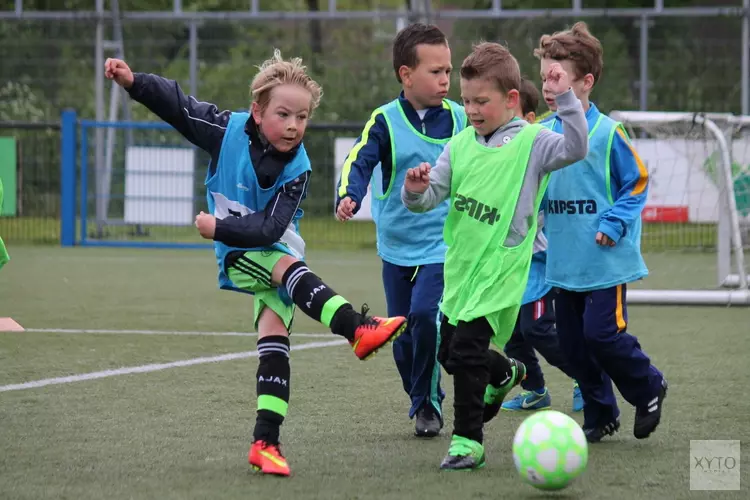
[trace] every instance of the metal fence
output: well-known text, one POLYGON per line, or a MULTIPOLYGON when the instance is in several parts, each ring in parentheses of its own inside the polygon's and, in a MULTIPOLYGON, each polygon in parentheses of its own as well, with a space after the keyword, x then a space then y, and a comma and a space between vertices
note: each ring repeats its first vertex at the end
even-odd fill
MULTIPOLYGON (((90 120, 77 120, 67 112, 63 119, 71 124, 63 129, 63 142, 72 135, 78 139, 76 156, 63 157, 61 183, 76 185, 76 204, 67 213, 75 215, 76 222, 61 230, 63 243, 100 246, 201 247, 211 246, 198 235, 193 225, 195 213, 207 210, 205 181, 210 158, 207 153, 191 145, 170 126, 161 122, 101 122, 90 120), (100 130, 112 135, 109 161, 96 161, 95 133, 100 130)), ((343 230, 333 217, 335 156, 333 149, 336 138, 342 135, 356 135, 362 124, 319 124, 310 125, 305 137, 305 145, 314 167, 304 207, 305 216, 301 223, 308 245, 314 248, 374 246, 374 233, 370 222, 343 230)))
MULTIPOLYGON (((668 110, 749 113, 748 21, 750 0, 730 0, 717 7, 718 0, 672 0, 632 9, 630 0, 530 0, 517 9, 518 2, 463 0, 445 1, 411 0, 413 11, 397 10, 404 0, 369 1, 349 1, 348 10, 337 9, 335 0, 329 0, 326 11, 309 11, 292 2, 274 4, 279 11, 263 11, 264 2, 220 0, 211 3, 224 11, 194 11, 201 2, 155 0, 168 11, 137 11, 135 0, 120 2, 121 8, 111 9, 117 2, 98 0, 95 11, 0 10, 0 83, 0 119, 57 118, 63 107, 77 108, 82 116, 103 120, 112 118, 109 88, 102 75, 105 56, 123 56, 135 71, 154 72, 179 80, 189 93, 231 109, 247 106, 248 85, 258 63, 270 56, 275 46, 286 55, 302 55, 327 93, 318 117, 320 121, 363 120, 369 110, 394 96, 398 89, 390 63, 390 42, 399 28, 415 17, 435 22, 449 35, 456 66, 477 39, 496 40, 507 44, 530 77, 539 73, 532 52, 542 34, 565 28, 578 20, 586 20, 605 47, 605 72, 595 95, 607 109, 668 110)), ((142 108, 131 111, 146 119, 142 108)), ((309 0, 306 5, 319 5, 318 0, 309 0)))
POLYGON ((24 122, 0 122, 0 163, 5 195, 3 215, 0 215, 0 235, 8 242, 50 243, 59 242, 60 194, 60 167, 61 163, 60 148, 61 138, 59 121, 38 123, 24 122))
MULTIPOLYGON (((300 55, 324 89, 324 99, 305 140, 314 162, 315 174, 305 212, 314 219, 330 217, 334 176, 333 138, 357 135, 357 129, 340 130, 344 122, 361 124, 374 108, 395 97, 399 90, 390 62, 390 44, 399 27, 416 18, 436 23, 448 34, 456 65, 478 39, 506 42, 528 76, 535 77, 539 66, 532 53, 541 34, 560 30, 583 18, 605 47, 605 72, 593 98, 605 112, 614 109, 749 113, 748 104, 748 22, 750 0, 733 0, 719 6, 715 0, 658 1, 654 4, 597 0, 504 0, 410 0, 350 1, 345 8, 334 1, 278 1, 267 5, 264 0, 220 0, 210 3, 212 11, 201 11, 201 0, 107 1, 66 0, 66 11, 37 10, 59 5, 51 2, 14 0, 0 5, 0 117, 0 136, 14 137, 18 145, 18 214, 0 218, 1 235, 8 241, 59 241, 60 143, 58 120, 63 109, 74 108, 80 118, 100 121, 153 120, 155 116, 120 93, 113 93, 103 77, 103 60, 109 56, 122 56, 135 71, 154 72, 179 81, 185 91, 227 110, 248 107, 248 85, 258 65, 278 47, 285 56, 300 55), (143 4, 154 11, 137 10, 143 4)), ((371 245, 375 238, 364 223, 344 231, 321 225, 322 244, 371 245)), ((88 139, 97 169, 106 150, 105 128, 88 139)), ((449 97, 458 99, 458 86, 455 80, 449 97)), ((96 223, 86 230, 99 237, 96 223)), ((88 214, 97 214, 96 200, 88 214)))
MULTIPOLYGON (((9 140, 15 152, 13 165, 5 165, 0 174, 14 170, 15 174, 12 184, 5 181, 5 207, 14 206, 17 210, 0 217, 0 234, 7 243, 54 243, 116 246, 127 245, 192 247, 205 245, 192 226, 192 215, 206 208, 204 179, 209 161, 208 154, 192 146, 169 126, 161 122, 103 122, 81 119, 72 111, 66 111, 58 122, 44 123, 18 122, 0 122, 0 162, 12 161, 2 148, 2 140, 9 140), (191 149, 192 155, 190 173, 181 173, 174 163, 174 157, 167 158, 162 171, 157 170, 158 162, 151 161, 144 171, 138 172, 138 166, 129 169, 128 155, 134 148, 159 149, 174 148, 191 149), (111 162, 97 160, 95 144, 97 130, 113 133, 111 162), (181 200, 189 212, 187 220, 159 222, 157 215, 136 212, 146 210, 171 212, 181 200), (127 192, 127 182, 137 187, 139 175, 148 177, 149 184, 160 192, 127 192), (190 176, 187 194, 175 188, 185 174, 190 176)), ((349 248, 374 247, 375 235, 371 222, 359 222, 344 228, 333 217, 335 175, 334 148, 336 137, 355 137, 363 124, 342 122, 337 124, 311 123, 306 134, 305 144, 314 166, 302 226, 310 248, 349 248)))

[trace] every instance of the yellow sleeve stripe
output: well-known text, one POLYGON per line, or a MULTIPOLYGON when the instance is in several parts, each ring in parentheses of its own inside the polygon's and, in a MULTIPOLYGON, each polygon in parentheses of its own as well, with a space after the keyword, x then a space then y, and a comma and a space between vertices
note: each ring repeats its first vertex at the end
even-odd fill
POLYGON ((536 118, 535 123, 540 123, 553 114, 553 112, 549 110, 548 110, 536 118))
POLYGON ((624 131, 618 127, 617 132, 628 146, 636 162, 639 172, 639 178, 630 196, 636 196, 641 194, 645 191, 648 184, 649 176, 647 169, 624 131))
POLYGON ((375 122, 377 116, 382 113, 382 109, 376 109, 372 114, 365 126, 361 135, 361 140, 352 149, 346 159, 342 168, 341 183, 339 189, 339 197, 344 197, 346 195, 353 162, 356 160, 360 150, 365 146, 369 139, 369 132, 375 122))

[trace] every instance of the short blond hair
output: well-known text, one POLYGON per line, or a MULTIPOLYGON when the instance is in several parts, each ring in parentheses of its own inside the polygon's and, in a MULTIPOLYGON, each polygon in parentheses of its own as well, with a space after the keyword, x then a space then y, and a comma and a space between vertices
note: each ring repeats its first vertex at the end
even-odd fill
POLYGON ((474 46, 472 51, 464 60, 460 69, 460 76, 465 79, 470 80, 478 78, 486 79, 494 83, 499 91, 506 94, 511 90, 520 90, 521 84, 521 75, 519 66, 517 61, 507 48, 497 43, 483 42, 474 46))
POLYGON ((319 106, 322 95, 322 87, 307 74, 307 69, 301 58, 293 58, 287 61, 282 58, 280 50, 274 49, 273 57, 265 61, 258 67, 259 71, 250 85, 252 101, 258 104, 261 110, 265 109, 269 103, 272 90, 280 85, 297 85, 307 90, 311 96, 310 115, 319 106))

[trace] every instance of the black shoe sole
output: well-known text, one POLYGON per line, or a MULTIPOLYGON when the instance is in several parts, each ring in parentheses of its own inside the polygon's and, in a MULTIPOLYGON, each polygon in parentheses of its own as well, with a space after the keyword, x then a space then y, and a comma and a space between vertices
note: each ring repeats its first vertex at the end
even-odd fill
POLYGON ((604 437, 613 435, 619 431, 621 425, 619 419, 614 422, 611 430, 607 431, 601 429, 603 428, 594 429, 600 432, 597 434, 599 435, 593 436, 584 429, 584 434, 587 442, 592 444, 600 442, 604 437))
POLYGON ((458 464, 441 464, 440 470, 447 471, 457 472, 464 471, 473 471, 481 469, 485 467, 486 463, 484 457, 478 464, 469 466, 458 466, 458 464))

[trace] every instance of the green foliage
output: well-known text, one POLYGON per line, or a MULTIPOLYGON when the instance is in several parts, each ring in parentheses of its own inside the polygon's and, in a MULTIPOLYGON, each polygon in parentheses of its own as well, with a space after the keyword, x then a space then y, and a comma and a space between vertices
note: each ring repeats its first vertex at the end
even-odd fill
MULTIPOLYGON (((198 62, 198 86, 200 98, 217 102, 220 107, 236 109, 248 107, 248 86, 258 64, 271 55, 275 46, 287 57, 302 55, 315 78, 323 85, 325 94, 317 121, 365 120, 371 109, 396 95, 399 89, 390 66, 390 42, 396 31, 395 19, 362 19, 342 21, 210 21, 199 25, 198 62)), ((654 18, 649 26, 649 109, 739 111, 739 43, 740 19, 654 18)), ((43 107, 46 119, 55 119, 63 107, 75 107, 82 116, 94 116, 94 22, 7 21, 0 24, 0 79, 28 85, 29 91, 48 104, 43 107)), ((586 18, 593 32, 605 46, 605 73, 593 96, 604 109, 633 109, 639 107, 640 51, 640 28, 636 18, 586 18)), ((439 21, 450 37, 456 67, 474 42, 482 39, 506 42, 529 77, 536 78, 538 63, 532 54, 540 35, 569 27, 576 19, 546 17, 527 19, 497 20, 478 14, 474 20, 439 21)), ((187 91, 189 74, 189 31, 185 23, 173 21, 127 22, 124 26, 126 59, 136 71, 155 72, 179 80, 187 91)), ((247 0, 183 0, 183 11, 230 11, 250 8, 247 0)), ((399 9, 407 3, 401 0, 338 0, 338 10, 399 9)), ((568 0, 504 0, 503 9, 569 8, 568 0)), ((120 0, 122 11, 171 10, 172 0, 120 0)), ((261 2, 261 9, 283 11, 304 10, 313 5, 326 9, 327 3, 297 0, 261 2)), ((490 0, 433 1, 433 8, 488 9, 490 0)), ((92 10, 89 0, 65 0, 64 9, 92 10)), ((54 8, 48 0, 27 0, 24 6, 29 10, 54 8)), ((618 0, 617 7, 644 7, 641 0, 618 0)), ((585 7, 613 7, 604 0, 586 0, 585 7)), ((112 37, 111 24, 105 23, 105 38, 112 37)), ((691 0, 682 0, 669 6, 690 5, 691 0)), ((456 81, 451 96, 458 96, 456 81)), ((148 116, 136 110, 136 116, 148 116)))
MULTIPOLYGON (((315 123, 365 122, 374 108, 394 98, 400 90, 391 65, 391 42, 397 31, 397 20, 390 18, 303 21, 293 19, 269 21, 212 20, 198 24, 196 98, 215 103, 220 109, 246 110, 250 102, 249 85, 260 63, 279 49, 284 57, 302 56, 312 76, 323 86, 324 97, 314 117, 315 123)), ((95 117, 95 21, 9 21, 0 22, 0 120, 57 120, 63 108, 75 108, 83 119, 95 117)), ((648 73, 648 110, 740 112, 740 18, 657 18, 649 22, 648 73)), ((601 39, 605 50, 604 74, 591 97, 603 111, 640 108, 640 27, 638 18, 586 18, 593 33, 601 39)), ((537 81, 539 64, 532 53, 541 35, 570 27, 577 19, 552 17, 495 19, 480 11, 474 19, 439 20, 440 27, 448 34, 456 68, 477 40, 505 42, 517 58, 524 74, 537 81)), ((158 21, 130 21, 123 24, 125 58, 134 71, 155 73, 177 80, 185 92, 190 93, 189 26, 181 21, 167 19, 158 21)), ((315 215, 328 215, 333 182, 333 137, 357 135, 357 131, 323 132, 310 130, 305 141, 317 173, 308 206, 315 215)), ((249 0, 182 0, 183 11, 217 11, 248 10, 249 0)), ((402 10, 408 3, 404 0, 336 0, 338 10, 402 10)), ((260 10, 295 11, 329 7, 324 0, 259 0, 260 10)), ((63 9, 93 10, 94 1, 80 0, 24 0, 26 10, 63 9)), ((503 10, 570 8, 570 0, 503 0, 503 10)), ((172 10, 172 0, 119 0, 122 11, 172 10)), ((433 0, 433 9, 489 9, 492 0, 433 0)), ((56 172, 59 159, 53 154, 24 158, 25 165, 35 165, 41 177, 56 172)), ((586 7, 640 7, 652 5, 644 0, 583 0, 586 7)), ((138 104, 130 103, 133 120, 156 120, 153 114, 138 104)), ((56 174, 45 185, 38 184, 32 200, 40 193, 60 193, 56 174)), ((459 98, 458 78, 455 71, 450 96, 459 98)), ((104 22, 104 39, 113 38, 111 22, 104 22)), ((672 0, 670 7, 691 5, 693 0, 672 0)), ((107 113, 111 84, 106 81, 104 98, 107 113)), ((13 10, 12 0, 0 0, 0 9, 13 10)), ((168 134, 162 134, 154 140, 166 142, 168 134)), ((50 144, 57 144, 57 137, 49 137, 50 144)), ((37 148, 24 149, 30 156, 37 148)))
POLYGON ((32 89, 28 84, 12 81, 8 81, 2 86, 0 86, 0 121, 40 121, 44 119, 47 112, 47 103, 42 100, 32 89))

